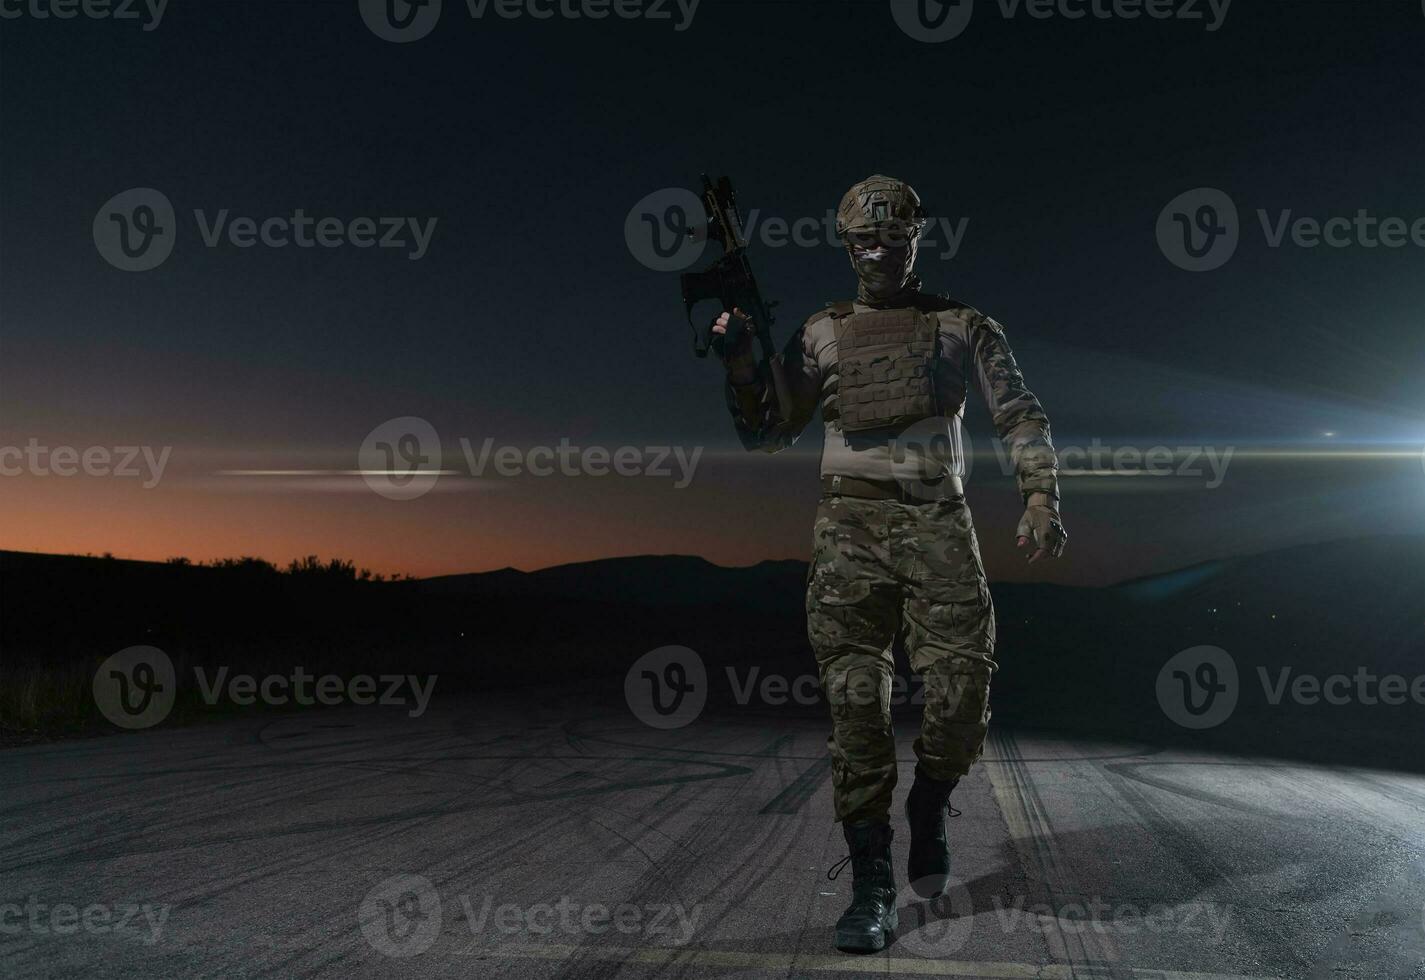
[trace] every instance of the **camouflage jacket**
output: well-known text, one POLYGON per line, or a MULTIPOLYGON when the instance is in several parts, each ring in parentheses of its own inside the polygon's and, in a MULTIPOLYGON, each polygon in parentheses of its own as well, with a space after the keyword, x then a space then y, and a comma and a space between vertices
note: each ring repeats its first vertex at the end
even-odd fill
MULTIPOLYGON (((937 359, 934 384, 939 411, 937 417, 908 426, 901 432, 842 432, 837 404, 838 379, 835 322, 830 305, 808 319, 788 342, 782 355, 792 402, 787 418, 779 417, 765 368, 747 385, 726 384, 726 401, 745 449, 776 452, 792 446, 820 406, 825 428, 821 473, 871 480, 924 480, 932 473, 965 474, 962 426, 965 397, 971 383, 979 390, 1016 471, 1019 490, 1025 496, 1041 490, 1057 497, 1057 462, 1046 414, 1025 383, 1001 327, 994 319, 956 301, 918 292, 909 303, 937 319, 937 359)), ((875 309, 857 301, 853 309, 859 313, 875 309)))

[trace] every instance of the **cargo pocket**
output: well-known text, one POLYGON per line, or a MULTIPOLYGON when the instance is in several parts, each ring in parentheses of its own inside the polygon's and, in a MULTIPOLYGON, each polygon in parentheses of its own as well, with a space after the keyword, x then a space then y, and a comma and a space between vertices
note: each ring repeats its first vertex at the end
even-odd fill
POLYGON ((923 600, 925 605, 927 624, 933 630, 950 636, 965 637, 975 633, 984 619, 984 600, 976 582, 955 583, 952 587, 941 587, 923 600))
POLYGON ((864 603, 870 598, 871 584, 863 579, 849 579, 838 573, 833 565, 815 567, 809 577, 806 598, 806 609, 809 619, 823 614, 843 622, 848 607, 855 607, 864 603))
POLYGON ((872 664, 858 664, 847 669, 832 671, 828 676, 826 693, 832 716, 834 721, 880 720, 889 713, 890 684, 883 666, 872 664))
POLYGON ((889 641, 882 635, 886 630, 879 606, 874 606, 871 583, 865 580, 849 579, 835 573, 834 567, 829 573, 817 572, 809 586, 806 601, 808 637, 820 667, 824 667, 842 656, 877 654, 889 641))
POLYGON ((953 604, 954 636, 969 639, 992 648, 994 640, 994 618, 992 601, 987 584, 982 578, 978 583, 973 594, 967 599, 953 604))
POLYGON ((865 601, 870 596, 871 584, 836 547, 834 542, 818 543, 807 576, 807 607, 809 611, 816 605, 835 606, 855 605, 865 601))

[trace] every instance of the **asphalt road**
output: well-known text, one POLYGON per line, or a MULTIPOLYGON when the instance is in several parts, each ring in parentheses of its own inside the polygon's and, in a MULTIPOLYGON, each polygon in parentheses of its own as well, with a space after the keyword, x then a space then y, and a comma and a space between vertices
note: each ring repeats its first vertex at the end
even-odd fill
MULTIPOLYGON (((850 895, 850 870, 832 882, 823 874, 845 851, 832 819, 823 725, 816 717, 762 712, 707 715, 682 730, 655 731, 616 705, 594 709, 574 699, 533 708, 527 693, 436 706, 416 720, 397 709, 353 707, 21 748, 0 753, 0 976, 608 977, 969 976, 998 978, 1425 977, 1425 778, 1364 769, 1331 769, 996 730, 983 762, 955 793, 955 889, 932 907, 902 888, 900 934, 884 955, 848 958, 831 949, 832 925, 850 895)), ((913 763, 909 726, 902 725, 900 807, 913 763)), ((895 840, 898 876, 904 879, 905 830, 895 840)))

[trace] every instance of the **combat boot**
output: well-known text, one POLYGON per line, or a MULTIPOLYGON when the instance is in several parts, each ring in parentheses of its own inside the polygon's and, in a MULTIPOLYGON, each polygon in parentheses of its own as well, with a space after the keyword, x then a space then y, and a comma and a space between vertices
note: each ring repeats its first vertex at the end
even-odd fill
POLYGON ((835 948, 845 952, 867 953, 881 951, 898 925, 896 894, 891 852, 892 830, 888 823, 866 821, 843 824, 844 835, 850 852, 827 876, 833 881, 849 861, 853 871, 853 900, 836 924, 835 948))
POLYGON ((950 870, 950 859, 946 823, 947 815, 959 815, 950 807, 949 798, 959 779, 936 781, 925 775, 917 764, 913 785, 906 799, 905 809, 911 835, 907 867, 908 880, 917 895, 929 899, 939 898, 944 892, 950 870))

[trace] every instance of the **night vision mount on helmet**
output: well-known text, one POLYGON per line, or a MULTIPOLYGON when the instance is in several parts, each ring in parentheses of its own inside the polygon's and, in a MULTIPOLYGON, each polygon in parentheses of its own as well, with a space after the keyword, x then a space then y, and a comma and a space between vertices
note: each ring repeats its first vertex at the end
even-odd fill
POLYGON ((842 198, 836 213, 836 235, 844 241, 852 236, 861 235, 873 236, 888 233, 902 233, 909 241, 918 238, 926 223, 927 214, 916 191, 908 183, 883 175, 873 175, 850 188, 842 198))

